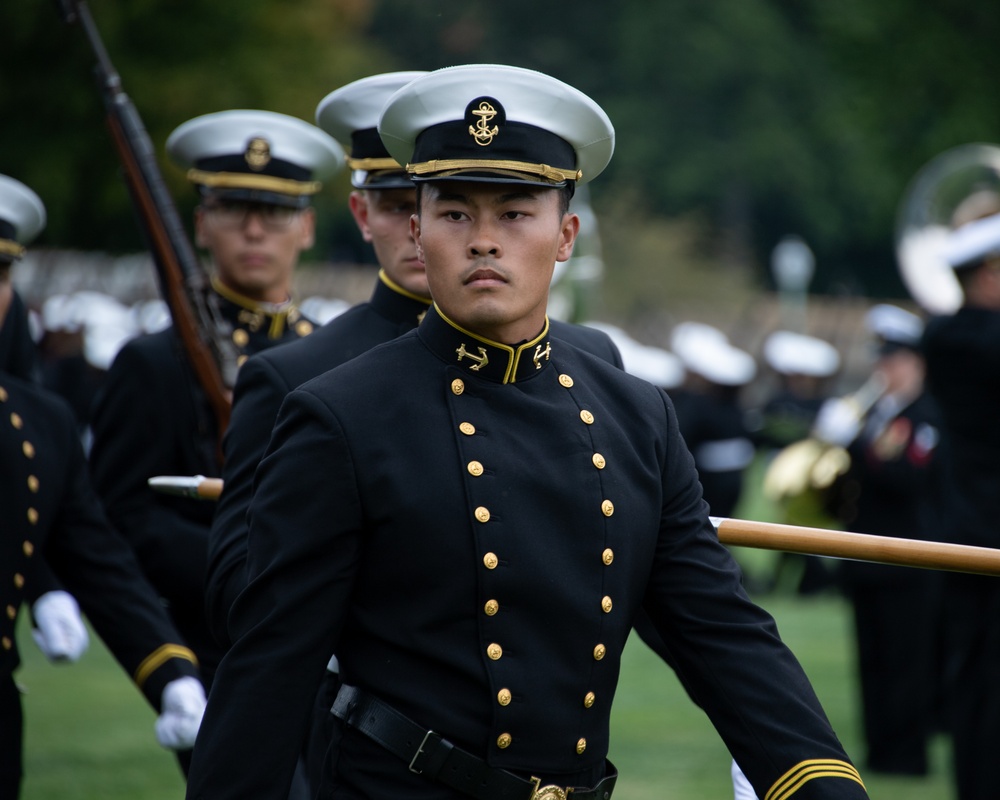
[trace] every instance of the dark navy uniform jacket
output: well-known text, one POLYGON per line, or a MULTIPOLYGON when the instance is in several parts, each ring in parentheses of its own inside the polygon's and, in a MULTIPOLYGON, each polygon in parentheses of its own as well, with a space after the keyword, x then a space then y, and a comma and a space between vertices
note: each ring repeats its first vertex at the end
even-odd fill
POLYGON ((84 457, 72 411, 61 398, 0 371, 0 588, 0 598, 4 611, 0 625, 0 675, 8 675, 19 665, 14 634, 17 615, 23 599, 33 596, 32 582, 43 555, 67 590, 71 592, 103 641, 155 708, 159 709, 163 687, 172 680, 197 673, 192 652, 183 646, 152 587, 146 582, 127 542, 111 528, 89 484, 84 457))
POLYGON ((932 318, 927 324, 922 345, 927 365, 927 388, 936 400, 942 416, 948 465, 955 488, 944 495, 948 516, 948 534, 955 542, 988 547, 1000 547, 1000 494, 997 490, 1000 472, 997 455, 1000 451, 1000 425, 996 425, 1000 391, 1000 312, 984 309, 963 307, 952 316, 932 318))
MULTIPOLYGON (((301 742, 287 732, 304 730, 330 653, 338 653, 344 681, 372 692, 421 724, 498 766, 564 785, 585 785, 605 768, 611 708, 623 649, 638 610, 644 605, 706 710, 762 797, 774 786, 785 788, 773 797, 860 798, 866 795, 795 659, 780 641, 772 619, 750 601, 740 586, 739 569, 715 535, 669 400, 664 392, 549 334, 514 348, 483 340, 454 326, 432 310, 417 329, 299 387, 287 396, 257 477, 249 515, 248 583, 229 618, 235 644, 224 659, 199 736, 188 784, 189 798, 285 798, 301 742)), ((373 797, 408 797, 417 781, 423 797, 447 797, 386 752, 373 797)))
MULTIPOLYGON (((143 569, 161 596, 167 600, 175 623, 203 662, 205 677, 210 678, 220 653, 205 622, 204 593, 208 533, 214 511, 213 503, 155 493, 147 486, 147 479, 159 475, 219 475, 219 431, 210 405, 183 353, 180 341, 173 327, 160 332, 131 340, 118 354, 100 390, 92 420, 94 439, 89 461, 94 485, 112 521, 133 546, 143 569)), ((233 340, 244 356, 312 332, 313 324, 302 318, 294 305, 274 314, 259 305, 231 295, 220 297, 220 311, 233 326, 233 340)))
MULTIPOLYGON (((209 540, 209 563, 206 587, 209 622, 218 641, 230 642, 227 624, 229 609, 246 584, 246 510, 251 498, 253 475, 265 451, 277 413, 286 394, 308 380, 416 327, 431 302, 403 290, 381 271, 370 301, 353 307, 322 327, 309 338, 257 354, 241 368, 235 390, 233 413, 224 443, 225 465, 223 471, 225 489, 217 508, 209 540)), ((607 334, 594 329, 553 321, 552 333, 621 367, 621 355, 607 334)))

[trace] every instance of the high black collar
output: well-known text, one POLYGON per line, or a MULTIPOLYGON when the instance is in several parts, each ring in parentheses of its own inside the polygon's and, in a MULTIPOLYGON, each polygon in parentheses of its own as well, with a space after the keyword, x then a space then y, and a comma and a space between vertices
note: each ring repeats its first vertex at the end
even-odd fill
POLYGON ((408 330, 416 326, 426 313, 431 304, 430 300, 410 292, 398 285, 385 274, 384 270, 379 270, 378 279, 369 302, 372 309, 378 314, 389 321, 404 324, 408 330))
POLYGON ((543 371, 548 366, 553 346, 549 339, 549 323, 547 317, 542 331, 533 339, 513 346, 489 340, 467 331, 443 315, 436 305, 432 305, 418 330, 418 334, 424 343, 444 362, 455 366, 473 376, 497 383, 510 383, 527 380, 543 371))

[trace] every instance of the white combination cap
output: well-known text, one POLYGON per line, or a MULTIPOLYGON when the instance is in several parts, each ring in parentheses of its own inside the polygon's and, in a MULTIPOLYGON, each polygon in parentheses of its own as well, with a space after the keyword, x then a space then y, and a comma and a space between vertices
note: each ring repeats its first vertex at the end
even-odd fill
POLYGON ((750 354, 731 345, 724 333, 710 325, 696 322, 685 322, 677 325, 671 333, 671 349, 681 360, 687 370, 701 376, 710 382, 725 386, 743 386, 756 376, 756 362, 750 354))
POLYGON ((24 184, 10 177, 0 175, 0 259, 7 261, 20 258, 24 252, 24 245, 33 240, 44 227, 46 222, 46 214, 44 205, 36 193, 24 184))
POLYGON ((830 377, 840 368, 840 356, 835 347, 823 339, 787 330, 780 330, 772 332, 765 340, 762 351, 765 360, 775 371, 787 375, 802 375, 816 377, 830 377))
POLYGON ((410 82, 390 97, 382 113, 377 130, 388 151, 417 180, 468 180, 507 183, 527 183, 561 186, 571 182, 582 184, 598 176, 608 164, 614 151, 614 129, 606 113, 590 97, 553 77, 531 70, 506 65, 462 65, 433 71, 410 82))
POLYGON ((286 205, 305 206, 309 196, 319 191, 323 181, 336 173, 344 162, 343 149, 333 137, 313 125, 295 117, 268 111, 252 110, 230 110, 200 116, 182 124, 167 139, 167 151, 176 164, 188 168, 187 177, 202 190, 233 199, 286 205))
POLYGON ((416 78, 425 75, 427 71, 401 71, 370 76, 345 85, 327 95, 318 105, 316 111, 316 124, 345 147, 349 144, 348 166, 352 171, 352 185, 356 188, 412 188, 412 182, 402 166, 390 156, 379 136, 377 128, 380 115, 388 98, 398 90, 416 78))

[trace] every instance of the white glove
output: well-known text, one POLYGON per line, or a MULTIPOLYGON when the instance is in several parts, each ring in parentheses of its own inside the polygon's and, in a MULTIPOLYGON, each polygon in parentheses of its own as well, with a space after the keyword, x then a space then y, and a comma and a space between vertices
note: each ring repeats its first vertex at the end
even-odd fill
POLYGON ((735 760, 732 760, 731 773, 734 791, 734 800, 758 800, 758 799, 752 787, 735 760))
POLYGON ((32 608, 32 614, 36 627, 32 628, 32 635, 37 645, 44 655, 52 662, 76 662, 88 648, 89 637, 81 616, 78 604, 74 597, 65 591, 57 590, 44 593, 37 599, 32 608))
POLYGON ((170 750, 185 750, 193 747, 206 706, 206 698, 202 684, 195 677, 183 677, 170 682, 164 688, 162 696, 162 711, 155 724, 156 737, 160 745, 170 750))
POLYGON ((818 413, 814 424, 812 433, 814 437, 828 444, 842 446, 850 444, 859 434, 862 422, 856 406, 851 400, 843 398, 831 398, 824 402, 818 413))

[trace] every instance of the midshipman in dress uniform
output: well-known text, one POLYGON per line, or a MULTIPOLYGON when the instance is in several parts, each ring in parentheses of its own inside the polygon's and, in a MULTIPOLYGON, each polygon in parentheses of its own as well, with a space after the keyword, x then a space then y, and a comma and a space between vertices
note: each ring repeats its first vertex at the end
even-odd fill
POLYGON ((229 617, 235 642, 222 663, 193 759, 189 798, 283 798, 287 793, 303 730, 330 653, 338 653, 344 685, 333 708, 343 726, 332 798, 566 798, 609 798, 617 773, 607 761, 610 711, 624 645, 640 607, 647 610, 692 689, 762 797, 863 798, 867 795, 796 661, 779 639, 773 621, 742 592, 739 570, 715 534, 666 393, 551 334, 545 310, 553 264, 570 257, 580 219, 568 211, 572 187, 599 174, 610 159, 615 135, 606 114, 586 95, 544 74, 505 66, 476 65, 444 69, 416 79, 388 100, 378 127, 388 150, 418 181, 418 212, 411 225, 435 302, 418 328, 300 386, 286 397, 257 477, 249 512, 248 583, 229 617))
MULTIPOLYGON (((188 176, 202 197, 195 215, 196 242, 211 255, 213 282, 222 316, 232 324, 232 340, 243 356, 308 335, 314 328, 291 299, 291 278, 301 252, 313 244, 314 218, 309 199, 342 163, 342 149, 330 136, 307 122, 272 112, 237 110, 205 115, 184 123, 169 136, 167 150, 176 163, 189 168, 188 176)), ((167 474, 219 476, 219 430, 210 406, 184 354, 174 327, 131 340, 114 359, 95 404, 91 466, 95 486, 114 524, 132 544, 147 576, 168 603, 172 617, 203 665, 203 675, 209 683, 222 651, 211 636, 206 620, 204 594, 208 535, 214 506, 194 500, 156 494, 146 485, 149 477, 167 474)))
MULTIPOLYGON (((79 624, 77 600, 102 639, 151 704, 162 712, 155 725, 160 743, 175 750, 192 747, 205 702, 193 652, 183 644, 150 585, 146 582, 127 542, 112 529, 89 485, 85 461, 72 410, 61 398, 8 371, 9 362, 0 362, 0 580, 0 600, 5 611, 0 619, 0 798, 17 798, 22 774, 22 708, 13 673, 20 663, 14 635, 22 602, 31 602, 36 625, 35 638, 47 656, 74 661, 86 646, 86 632, 79 624), (39 593, 37 583, 46 579, 50 568, 69 592, 61 589, 39 593)), ((16 297, 10 283, 10 266, 45 224, 45 208, 35 193, 18 181, 0 175, 0 329, 16 297)))

